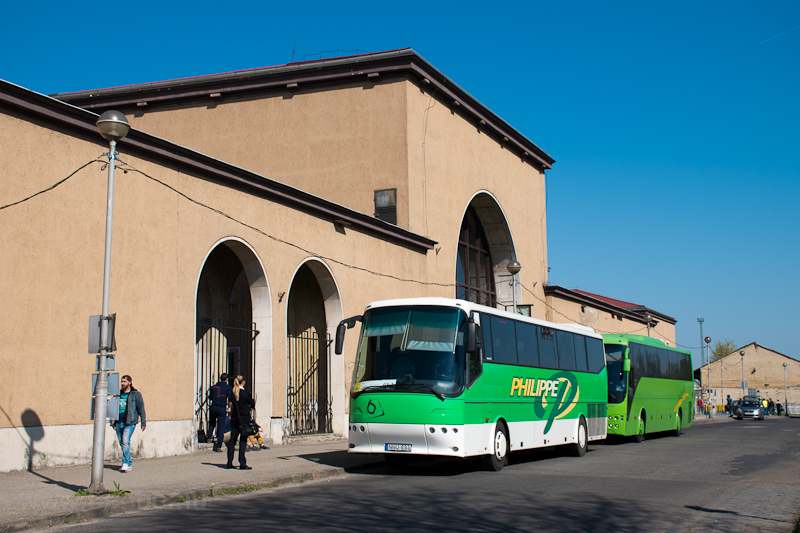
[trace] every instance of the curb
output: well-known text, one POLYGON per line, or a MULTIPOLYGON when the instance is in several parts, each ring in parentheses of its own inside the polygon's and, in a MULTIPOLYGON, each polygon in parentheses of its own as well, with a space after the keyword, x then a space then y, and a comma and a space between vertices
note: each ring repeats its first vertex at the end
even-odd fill
MULTIPOLYGON (((140 499, 108 495, 94 496, 99 499, 98 504, 83 510, 32 521, 24 521, 0 527, 1 533, 8 533, 36 529, 42 529, 59 525, 84 522, 128 512, 154 508, 177 503, 197 502, 207 498, 216 498, 239 494, 255 492, 294 483, 332 478, 348 472, 345 468, 333 467, 324 470, 280 477, 266 481, 247 484, 226 484, 207 489, 165 494, 140 499)), ((375 463, 367 463, 348 468, 352 471, 361 470, 375 463)), ((72 496, 80 498, 92 498, 88 496, 72 496)))

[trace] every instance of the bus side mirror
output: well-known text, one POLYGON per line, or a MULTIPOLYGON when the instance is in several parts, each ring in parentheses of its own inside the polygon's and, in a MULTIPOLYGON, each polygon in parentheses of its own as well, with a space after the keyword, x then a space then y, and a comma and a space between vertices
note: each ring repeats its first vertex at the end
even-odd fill
POLYGON ((342 354, 345 335, 346 329, 346 324, 342 321, 337 327, 336 333, 335 346, 335 351, 336 355, 342 354))
POLYGON ((340 355, 343 351, 343 346, 346 330, 354 327, 356 322, 364 320, 362 315, 357 315, 341 321, 339 325, 337 326, 335 344, 335 354, 340 355))
POLYGON ((477 351, 477 326, 475 322, 470 321, 466 323, 465 344, 465 351, 468 353, 473 353, 477 351))
POLYGON ((630 359, 625 359, 623 360, 622 369, 624 371, 628 371, 628 373, 631 369, 631 364, 630 359))

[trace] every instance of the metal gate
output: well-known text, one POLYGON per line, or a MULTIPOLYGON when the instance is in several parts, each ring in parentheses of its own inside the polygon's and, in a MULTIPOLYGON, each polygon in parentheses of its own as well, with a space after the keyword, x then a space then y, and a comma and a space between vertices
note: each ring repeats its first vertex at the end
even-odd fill
POLYGON ((331 405, 332 401, 330 375, 330 347, 331 341, 328 334, 323 341, 316 332, 306 331, 298 333, 290 331, 287 337, 288 351, 288 372, 287 411, 290 424, 290 434, 294 435, 332 432, 331 417, 331 405))
POLYGON ((207 393, 211 386, 217 382, 221 373, 227 373, 232 376, 241 375, 246 378, 246 387, 252 391, 255 344, 255 339, 259 332, 255 329, 256 323, 238 320, 223 320, 201 319, 197 323, 196 343, 197 357, 197 365, 195 403, 195 419, 199 428, 207 429, 208 425, 209 406, 207 393))

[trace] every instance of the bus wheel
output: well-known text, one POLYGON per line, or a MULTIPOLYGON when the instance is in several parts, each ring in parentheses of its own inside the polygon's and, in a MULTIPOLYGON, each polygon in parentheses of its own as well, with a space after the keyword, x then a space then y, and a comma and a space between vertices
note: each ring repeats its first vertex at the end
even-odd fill
POLYGON ((679 412, 677 417, 676 426, 672 433, 672 436, 676 437, 680 437, 682 428, 681 427, 681 418, 682 420, 681 412, 679 412))
POLYGON ((507 464, 508 448, 508 439, 507 432, 503 423, 498 421, 495 428, 494 437, 492 442, 493 448, 493 454, 483 457, 484 466, 487 470, 494 471, 499 471, 507 464))
POLYGON ((587 425, 584 417, 581 416, 578 427, 577 434, 577 442, 571 446, 573 455, 580 457, 584 456, 587 450, 588 446, 587 425))
POLYGON ((637 427, 637 432, 634 438, 635 442, 640 443, 644 441, 645 437, 645 422, 643 416, 639 416, 637 427))

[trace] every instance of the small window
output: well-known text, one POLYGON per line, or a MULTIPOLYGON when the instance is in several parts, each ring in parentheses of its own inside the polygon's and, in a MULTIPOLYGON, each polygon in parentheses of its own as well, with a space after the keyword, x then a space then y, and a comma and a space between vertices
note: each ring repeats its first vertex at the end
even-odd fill
POLYGON ((374 195, 375 211, 374 216, 379 219, 397 225, 397 196, 396 189, 385 189, 383 190, 375 190, 374 195))

